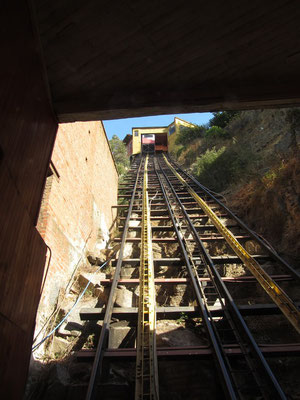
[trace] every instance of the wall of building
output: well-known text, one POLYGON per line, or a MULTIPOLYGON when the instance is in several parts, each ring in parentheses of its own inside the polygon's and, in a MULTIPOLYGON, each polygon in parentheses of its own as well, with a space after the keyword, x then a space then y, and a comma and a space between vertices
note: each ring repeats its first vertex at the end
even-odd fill
POLYGON ((85 261, 86 252, 91 252, 97 256, 105 248, 116 213, 112 206, 117 204, 118 175, 102 123, 94 121, 92 122, 79 122, 60 125, 58 131, 43 198, 38 224, 38 229, 46 244, 50 247, 52 255, 47 279, 39 309, 36 332, 48 316, 56 303, 58 295, 60 289, 64 289, 76 267, 85 261))
POLYGON ((0 204, 0 373, 0 399, 21 399, 24 391, 31 351, 35 320, 44 268, 46 252, 45 244, 35 227, 48 166, 56 134, 57 124, 51 109, 46 87, 43 77, 44 73, 39 52, 38 40, 32 27, 30 14, 27 1, 6 1, 2 4, 1 23, 2 36, 4 40, 1 47, 0 83, 0 185, 1 189, 0 204))
POLYGON ((188 122, 181 119, 177 117, 175 117, 174 122, 168 126, 168 150, 170 154, 175 153, 179 147, 175 142, 176 142, 176 137, 179 132, 181 127, 191 127, 196 126, 193 124, 188 122))
MULTIPOLYGON (((170 153, 175 152, 178 146, 175 144, 176 139, 176 135, 180 132, 180 127, 192 127, 196 125, 190 123, 179 118, 175 117, 173 122, 168 126, 164 127, 136 127, 132 128, 132 154, 139 154, 141 151, 141 134, 157 134, 155 135, 163 134, 168 134, 168 150, 170 153)), ((160 149, 163 150, 165 149, 160 149)))
POLYGON ((141 151, 141 135, 144 134, 160 134, 167 133, 168 131, 167 127, 142 127, 140 128, 132 128, 132 154, 139 154, 141 151))
POLYGON ((126 146, 127 152, 128 157, 130 157, 132 153, 132 146, 133 148, 132 142, 132 138, 129 143, 128 142, 126 146))

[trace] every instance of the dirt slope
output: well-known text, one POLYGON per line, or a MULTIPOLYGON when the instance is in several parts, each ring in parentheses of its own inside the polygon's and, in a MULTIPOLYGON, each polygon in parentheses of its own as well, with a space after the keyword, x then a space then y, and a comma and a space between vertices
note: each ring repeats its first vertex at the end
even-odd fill
POLYGON ((230 207, 253 229, 270 241, 278 251, 288 258, 296 268, 300 266, 300 108, 295 108, 244 111, 232 120, 226 128, 228 135, 227 140, 217 139, 210 143, 202 139, 198 139, 191 143, 177 155, 178 162, 195 174, 199 160, 205 158, 205 152, 210 151, 214 158, 212 163, 206 169, 203 182, 206 186, 216 190, 218 178, 226 184, 221 186, 230 207), (229 160, 233 152, 246 155, 238 165, 238 172, 234 171, 237 155, 231 165, 229 160), (228 165, 233 169, 226 174, 228 165))

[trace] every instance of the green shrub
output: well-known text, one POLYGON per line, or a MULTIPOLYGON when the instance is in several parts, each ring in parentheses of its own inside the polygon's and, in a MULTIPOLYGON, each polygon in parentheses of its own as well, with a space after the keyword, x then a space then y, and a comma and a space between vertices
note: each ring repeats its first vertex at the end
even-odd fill
POLYGON ((187 165, 191 165, 194 161, 195 163, 195 161, 197 157, 197 153, 192 149, 190 149, 185 155, 185 164, 187 165))
POLYGON ((180 146, 182 147, 179 147, 176 153, 176 158, 179 158, 183 151, 185 150, 184 146, 180 146))
POLYGON ((193 167, 193 173, 201 183, 209 188, 218 192, 223 190, 232 184, 240 180, 249 178, 253 174, 256 166, 257 157, 250 149, 246 149, 241 146, 233 145, 227 148, 225 146, 218 150, 215 149, 207 150, 205 154, 200 157, 198 157, 193 167))
POLYGON ((205 152, 202 156, 197 158, 196 162, 193 167, 193 173, 200 182, 201 183, 210 188, 215 190, 219 190, 218 179, 216 172, 214 169, 214 165, 215 165, 219 157, 226 151, 225 147, 220 148, 222 149, 217 150, 214 148, 205 152))
POLYGON ((226 139, 230 137, 229 133, 224 129, 220 127, 216 126, 213 126, 207 130, 205 134, 205 138, 211 140, 209 139, 215 140, 222 139, 226 139))
POLYGON ((206 130, 204 126, 198 125, 196 126, 191 128, 182 126, 178 134, 177 135, 175 142, 176 145, 181 145, 185 146, 196 139, 203 138, 205 134, 206 130))

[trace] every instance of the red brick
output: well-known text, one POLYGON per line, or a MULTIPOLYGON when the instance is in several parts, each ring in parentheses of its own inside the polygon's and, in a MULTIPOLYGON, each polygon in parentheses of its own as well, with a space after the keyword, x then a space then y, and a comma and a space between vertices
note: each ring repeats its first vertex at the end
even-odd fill
POLYGON ((72 262, 72 255, 77 258, 88 250, 93 251, 96 243, 99 230, 99 225, 93 210, 93 202, 103 216, 107 227, 111 226, 115 212, 111 207, 117 202, 117 174, 104 129, 100 122, 77 122, 68 124, 61 124, 58 130, 57 137, 52 157, 52 161, 58 173, 59 177, 55 173, 47 178, 37 228, 47 244, 51 249, 52 255, 47 282, 61 276, 61 270, 67 279, 73 271, 74 265, 74 259, 72 262), (87 247, 83 247, 88 239, 87 247))

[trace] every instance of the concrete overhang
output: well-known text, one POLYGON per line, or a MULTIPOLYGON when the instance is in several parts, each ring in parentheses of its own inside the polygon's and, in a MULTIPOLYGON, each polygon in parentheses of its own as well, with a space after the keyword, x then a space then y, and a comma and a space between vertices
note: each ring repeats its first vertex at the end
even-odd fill
POLYGON ((200 0, 193 2, 175 0, 153 1, 129 0, 109 2, 94 0, 85 1, 63 0, 32 0, 36 24, 40 35, 42 51, 54 109, 60 121, 108 119, 169 113, 197 112, 230 109, 260 108, 274 106, 286 106, 300 103, 300 5, 298 0, 206 1, 200 0))

